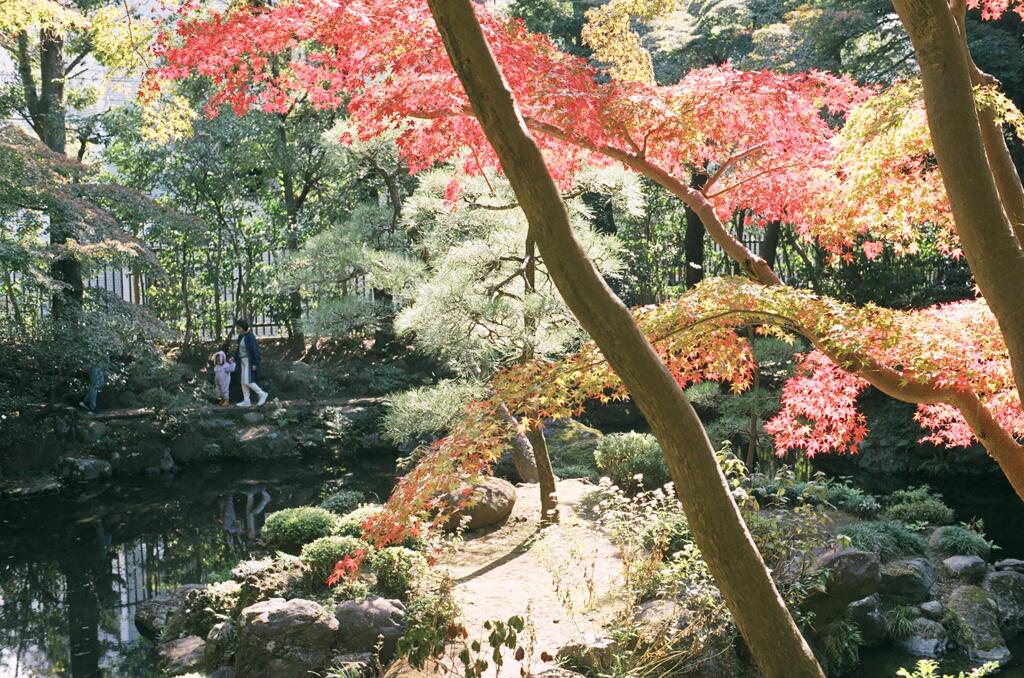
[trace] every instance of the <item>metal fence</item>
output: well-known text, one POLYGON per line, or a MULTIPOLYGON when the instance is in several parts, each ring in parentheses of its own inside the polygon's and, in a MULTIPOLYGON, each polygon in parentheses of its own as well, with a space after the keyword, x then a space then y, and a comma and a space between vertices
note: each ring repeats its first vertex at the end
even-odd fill
MULTIPOLYGON (((225 278, 220 295, 220 311, 224 331, 237 315, 247 317, 254 334, 263 337, 277 337, 286 334, 287 326, 276 317, 271 307, 272 301, 262 294, 248 295, 245 301, 245 308, 239 308, 238 298, 239 283, 246 274, 245 268, 240 265, 233 268, 230 276, 225 278)), ((153 285, 167 283, 146 272, 108 263, 84 280, 85 288, 104 290, 133 305, 152 306, 153 285)), ((50 294, 43 290, 34 289, 28 292, 20 291, 18 305, 22 315, 36 317, 49 314, 51 301, 50 294)), ((196 305, 193 314, 196 318, 212 318, 216 313, 216 301, 208 295, 202 295, 193 300, 196 305)), ((373 293, 365 276, 357 276, 346 288, 346 293, 353 296, 372 297, 373 293)), ((304 318, 308 317, 322 297, 320 290, 313 288, 303 293, 304 318)), ((193 329, 194 336, 204 340, 216 339, 215 323, 210 319, 193 329)), ((0 295, 0 307, 9 317, 13 312, 13 301, 5 289, 0 295)), ((273 252, 263 252, 257 265, 271 268, 280 254, 273 252)), ((21 273, 7 273, 15 287, 22 280, 21 273)), ((184 318, 161 318, 172 325, 183 325, 184 318)), ((194 272, 196 277, 201 273, 197 265, 194 272)))

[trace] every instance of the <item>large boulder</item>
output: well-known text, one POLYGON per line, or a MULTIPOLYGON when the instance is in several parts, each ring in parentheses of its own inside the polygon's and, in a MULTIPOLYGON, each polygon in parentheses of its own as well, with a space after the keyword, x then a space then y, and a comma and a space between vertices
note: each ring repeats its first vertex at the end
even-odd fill
POLYGON ((239 633, 235 667, 237 675, 247 678, 308 678, 309 672, 320 672, 328 666, 338 643, 338 620, 320 605, 312 601, 301 599, 287 600, 276 598, 255 604, 242 610, 239 619, 239 633))
POLYGON ((997 571, 1002 571, 1006 570, 1024 573, 1024 560, 1010 558, 1001 560, 995 562, 994 566, 997 571))
POLYGON ((205 642, 199 636, 189 636, 180 639, 172 640, 160 644, 157 649, 157 665, 164 675, 173 676, 179 676, 202 670, 204 663, 205 642))
POLYGON ((637 624, 646 628, 666 629, 674 627, 680 630, 686 628, 689 622, 690 612, 677 601, 664 599, 654 599, 640 604, 637 608, 634 617, 637 624))
POLYGON ((936 657, 945 652, 949 644, 948 634, 943 626, 936 621, 923 617, 917 617, 913 623, 913 629, 910 635, 897 641, 897 646, 907 652, 919 657, 936 657))
POLYGON ((228 433, 233 432, 237 425, 230 418, 223 416, 214 416, 211 412, 211 416, 205 416, 194 422, 194 431, 199 435, 205 438, 212 439, 217 439, 223 437, 228 433))
POLYGON ((1024 574, 1011 570, 1004 570, 989 574, 985 579, 982 586, 989 594, 995 603, 999 612, 1000 622, 1008 629, 1016 631, 1024 625, 1024 574))
POLYGON ((859 600, 855 601, 848 606, 848 614, 851 621, 857 625, 861 633, 864 644, 870 646, 879 644, 886 640, 887 635, 885 621, 880 609, 880 599, 877 593, 859 600))
POLYGON ((959 555, 949 557, 942 561, 942 568, 945 573, 951 577, 969 583, 975 583, 979 582, 984 578, 987 571, 987 566, 984 560, 978 556, 972 555, 959 555))
POLYGON ((380 640, 381 644, 380 654, 382 661, 388 661, 394 655, 398 640, 402 635, 404 626, 405 608, 401 602, 377 596, 371 596, 364 599, 343 601, 335 608, 335 617, 339 628, 340 646, 343 650, 352 653, 373 652, 380 640))
POLYGON ((101 442, 108 434, 110 430, 109 425, 104 422, 95 420, 85 422, 79 430, 80 436, 85 443, 90 444, 95 444, 101 442))
POLYGON ((177 467, 169 449, 158 445, 138 445, 130 448, 126 447, 112 452, 110 456, 110 461, 113 471, 117 475, 133 475, 137 474, 156 475, 174 472, 177 467))
POLYGON ((306 568, 298 557, 283 554, 273 558, 244 561, 238 564, 232 571, 232 579, 240 584, 240 592, 238 605, 240 609, 262 601, 280 597, 287 598, 293 597, 300 592, 306 573, 306 568))
POLYGON ((923 558, 914 558, 894 561, 886 564, 881 569, 880 591, 883 595, 906 602, 923 602, 930 598, 930 591, 936 580, 936 570, 930 561, 923 558))
POLYGON ((941 622, 945 612, 945 609, 941 602, 937 600, 931 600, 920 604, 918 608, 924 616, 935 621, 939 621, 941 622))
POLYGON ((190 591, 201 591, 205 588, 201 585, 186 585, 169 594, 161 595, 142 602, 137 606, 134 618, 135 624, 142 636, 154 641, 159 640, 170 618, 175 615, 184 604, 190 591))
POLYGON ((844 614, 850 603, 863 599, 877 592, 879 587, 879 559, 874 553, 855 549, 839 549, 829 551, 820 556, 813 566, 813 572, 826 571, 824 590, 812 593, 803 602, 802 607, 805 612, 814 614, 815 626, 823 629, 830 623, 844 614))
POLYGON ((207 670, 212 672, 220 667, 233 664, 237 648, 237 629, 231 621, 223 621, 213 626, 209 632, 206 639, 204 659, 207 670))
POLYGON ((58 475, 67 482, 90 482, 109 478, 112 474, 112 467, 108 461, 92 458, 82 458, 64 457, 58 464, 58 475))
POLYGON ((178 465, 186 465, 220 458, 222 454, 221 446, 217 442, 206 437, 196 430, 191 430, 187 433, 177 438, 172 442, 170 451, 173 459, 178 465))
POLYGON ((237 454, 246 459, 276 459, 301 456, 301 452, 292 437, 287 433, 265 424, 263 425, 249 426, 238 431, 235 437, 237 454))
MULTIPOLYGON (((453 528, 462 525, 464 529, 471 530, 495 525, 506 519, 512 512, 516 498, 516 488, 509 482, 501 478, 489 477, 472 486, 466 500, 466 505, 456 511, 449 522, 449 526, 453 528)), ((446 500, 452 504, 459 502, 465 489, 454 495, 450 495, 446 500)))
POLYGON ((557 658, 573 666, 581 668, 594 675, 608 673, 613 667, 619 654, 620 646, 616 640, 608 636, 597 636, 591 633, 585 633, 561 647, 557 652, 557 658))
POLYGON ((999 620, 999 611, 995 602, 983 588, 971 585, 962 585, 953 590, 945 602, 949 614, 957 628, 957 635, 971 662, 982 662, 995 661, 1005 665, 1012 658, 1000 629, 999 620))

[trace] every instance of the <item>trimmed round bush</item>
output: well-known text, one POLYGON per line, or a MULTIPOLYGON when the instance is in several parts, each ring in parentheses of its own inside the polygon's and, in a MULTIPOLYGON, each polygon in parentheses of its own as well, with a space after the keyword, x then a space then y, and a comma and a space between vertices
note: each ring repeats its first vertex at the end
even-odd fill
POLYGON ((409 548, 399 546, 384 548, 373 555, 371 563, 377 577, 376 589, 380 595, 407 600, 411 590, 415 588, 419 579, 426 570, 428 561, 419 553, 409 548))
POLYGON ((267 548, 297 555, 302 547, 319 538, 332 534, 338 517, 321 507, 300 507, 286 509, 269 514, 262 530, 262 539, 267 548))
POLYGON ((323 499, 319 506, 324 509, 341 517, 357 508, 366 501, 366 496, 362 491, 351 489, 341 489, 331 494, 323 499))
POLYGON ((652 434, 631 432, 610 434, 601 439, 594 453, 595 463, 620 488, 627 491, 642 489, 654 489, 662 486, 671 480, 660 446, 652 434), (643 476, 639 482, 635 476, 643 476))
POLYGON ((922 523, 932 525, 945 525, 951 523, 954 518, 954 511, 944 503, 941 495, 936 493, 927 484, 921 486, 899 490, 891 494, 886 501, 888 505, 884 513, 885 517, 910 523, 922 523))
POLYGON ((384 509, 380 504, 366 504, 347 513, 336 520, 334 530, 334 534, 344 536, 361 537, 364 525, 367 520, 384 509))
POLYGON ((365 554, 370 553, 370 546, 358 538, 345 536, 327 536, 315 540, 302 548, 300 559, 308 569, 307 576, 312 585, 326 587, 328 577, 333 573, 336 564, 347 556, 356 557, 361 550, 365 554))
POLYGON ((838 509, 852 514, 864 517, 871 517, 877 514, 881 507, 876 498, 860 489, 843 484, 829 484, 827 491, 827 501, 838 509))

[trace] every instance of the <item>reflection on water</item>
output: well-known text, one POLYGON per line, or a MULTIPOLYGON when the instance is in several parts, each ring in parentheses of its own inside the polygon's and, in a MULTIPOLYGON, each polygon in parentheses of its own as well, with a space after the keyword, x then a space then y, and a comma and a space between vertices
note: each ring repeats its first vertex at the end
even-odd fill
MULTIPOLYGON (((140 643, 133 619, 138 603, 187 583, 198 583, 225 576, 233 564, 256 549, 259 532, 268 512, 315 501, 323 472, 289 465, 244 465, 182 472, 173 478, 139 481, 131 485, 89 489, 92 495, 73 498, 49 497, 0 503, 0 676, 13 678, 51 676, 90 678, 102 676, 144 677, 152 675, 148 644, 140 643)), ((353 485, 382 496, 387 491, 392 459, 384 454, 378 468, 361 468, 353 485)))
MULTIPOLYGON (((894 677, 900 668, 912 669, 918 659, 912 655, 893 648, 880 648, 861 651, 861 665, 852 674, 861 678, 887 678, 894 677)), ((978 666, 979 662, 970 662, 964 655, 950 654, 937 660, 940 664, 941 673, 955 675, 961 671, 967 672, 978 666)), ((1000 678, 1024 678, 1024 668, 1019 660, 1015 659, 1012 664, 995 674, 1000 678)), ((1007 645, 1014 657, 1024 656, 1024 636, 1019 636, 1010 640, 1007 645)))

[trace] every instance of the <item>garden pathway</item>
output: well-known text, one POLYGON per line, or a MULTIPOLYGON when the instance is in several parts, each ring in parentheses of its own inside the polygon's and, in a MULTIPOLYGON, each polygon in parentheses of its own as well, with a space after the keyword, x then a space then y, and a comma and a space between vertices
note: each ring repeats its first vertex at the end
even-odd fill
MULTIPOLYGON (((602 629, 626 604, 622 562, 619 551, 582 508, 581 501, 596 487, 578 480, 562 480, 557 485, 561 523, 539 531, 540 501, 538 485, 520 485, 514 511, 505 525, 482 534, 470 535, 456 552, 446 557, 441 565, 455 583, 454 593, 462 608, 464 624, 471 637, 482 640, 485 658, 491 660, 484 622, 520 615, 528 626, 519 638, 526 655, 522 661, 516 661, 512 650, 505 651, 501 676, 536 675, 556 665, 545 658, 556 655, 559 649, 583 637, 602 636, 602 629)), ((484 676, 496 676, 493 667, 484 676)))

